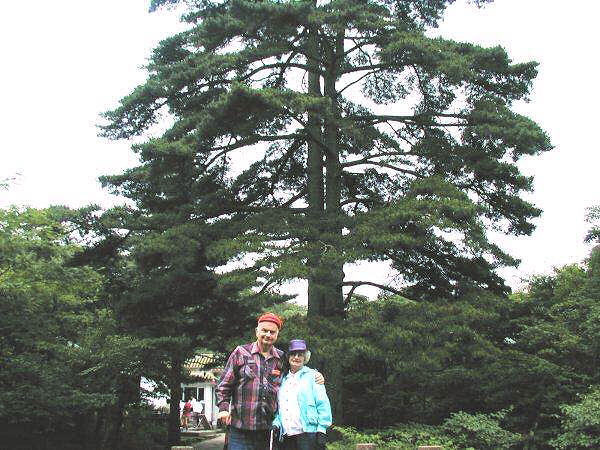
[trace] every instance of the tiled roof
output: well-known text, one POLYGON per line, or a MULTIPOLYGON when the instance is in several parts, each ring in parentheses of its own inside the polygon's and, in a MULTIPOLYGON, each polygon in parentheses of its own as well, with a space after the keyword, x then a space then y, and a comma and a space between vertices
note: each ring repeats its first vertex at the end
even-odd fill
POLYGON ((184 364, 184 368, 191 370, 201 370, 214 367, 218 364, 220 360, 219 355, 212 354, 206 353, 198 354, 191 358, 187 360, 184 364))
POLYGON ((216 381, 222 371, 221 363, 223 360, 223 356, 209 353, 205 353, 201 354, 198 354, 184 362, 184 369, 190 377, 202 379, 206 381, 216 381))

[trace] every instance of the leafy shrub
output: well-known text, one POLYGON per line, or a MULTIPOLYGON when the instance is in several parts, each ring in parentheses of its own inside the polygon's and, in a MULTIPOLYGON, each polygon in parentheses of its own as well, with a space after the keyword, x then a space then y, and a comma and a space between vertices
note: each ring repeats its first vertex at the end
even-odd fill
POLYGON ((383 442, 378 434, 374 434, 361 432, 352 427, 333 426, 328 432, 328 437, 333 435, 337 437, 336 441, 327 444, 327 450, 341 450, 353 446, 358 443, 374 443, 380 446, 383 442))
POLYGON ((339 440, 331 443, 327 445, 328 450, 338 450, 354 448, 357 443, 372 443, 376 444, 378 449, 414 450, 418 445, 440 445, 449 450, 455 448, 451 440, 446 435, 445 437, 440 427, 420 424, 402 424, 395 427, 391 427, 380 431, 373 431, 359 432, 355 429, 351 427, 344 427, 334 426, 332 434, 340 436, 339 440))
POLYGON ((499 423, 506 415, 506 411, 502 411, 490 414, 470 414, 463 412, 453 413, 450 418, 446 419, 443 424, 442 428, 446 435, 450 437, 456 446, 461 449, 493 450, 502 449, 508 449, 512 446, 518 443, 521 439, 520 435, 511 432, 503 429, 499 423))
POLYGON ((382 430, 359 432, 355 428, 335 426, 331 430, 335 440, 328 445, 328 450, 338 450, 354 448, 357 443, 375 443, 379 449, 413 450, 422 445, 440 445, 446 450, 470 449, 485 450, 507 449, 521 441, 521 436, 503 429, 499 423, 506 416, 506 410, 491 414, 470 414, 463 412, 454 413, 440 426, 420 424, 402 424, 382 430))
POLYGON ((562 405, 561 409, 563 416, 561 427, 561 432, 555 439, 550 442, 555 448, 562 449, 600 448, 600 386, 595 386, 588 394, 580 396, 581 401, 573 405, 562 405))

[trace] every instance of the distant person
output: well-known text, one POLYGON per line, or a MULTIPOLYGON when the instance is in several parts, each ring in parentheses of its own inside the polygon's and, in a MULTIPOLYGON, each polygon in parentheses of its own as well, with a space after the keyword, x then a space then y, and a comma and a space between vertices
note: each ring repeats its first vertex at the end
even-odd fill
POLYGON ((212 427, 208 421, 205 415, 205 402, 202 400, 197 400, 193 397, 192 402, 193 412, 192 416, 194 425, 199 428, 201 425, 206 429, 211 429, 212 427))
POLYGON ((185 430, 187 430, 189 426, 190 417, 191 417, 193 411, 193 407, 190 398, 188 398, 185 403, 183 407, 183 409, 181 417, 181 427, 185 430))
MULTIPOLYGON (((229 426, 227 441, 228 450, 264 450, 269 447, 269 434, 277 408, 277 395, 281 381, 283 352, 274 346, 283 323, 283 319, 274 313, 265 313, 259 317, 256 329, 256 341, 251 343, 239 346, 231 353, 220 379, 216 390, 217 404, 219 410, 218 419, 229 426)), ((321 373, 315 372, 315 379, 323 385, 324 380, 321 373)))
POLYGON ((326 440, 326 430, 332 423, 332 417, 330 404, 324 385, 315 384, 315 370, 306 366, 310 358, 310 353, 304 340, 291 340, 287 354, 289 365, 289 371, 284 374, 278 396, 278 411, 272 425, 279 430, 280 450, 320 450, 325 448, 326 440))
POLYGON ((199 424, 199 417, 202 411, 202 403, 197 400, 196 399, 196 398, 192 396, 190 401, 191 401, 192 412, 191 415, 190 421, 189 423, 193 426, 197 427, 199 424))

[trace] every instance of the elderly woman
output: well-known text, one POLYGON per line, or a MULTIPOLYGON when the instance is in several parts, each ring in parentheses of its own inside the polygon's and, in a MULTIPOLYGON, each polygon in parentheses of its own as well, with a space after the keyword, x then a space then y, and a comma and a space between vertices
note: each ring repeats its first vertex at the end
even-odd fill
POLYGON ((290 341, 288 352, 289 371, 284 375, 278 396, 278 411, 272 425, 280 430, 280 448, 287 450, 314 450, 324 448, 327 428, 332 424, 332 418, 330 404, 324 385, 315 384, 315 370, 305 366, 311 356, 304 340, 297 339, 290 341))

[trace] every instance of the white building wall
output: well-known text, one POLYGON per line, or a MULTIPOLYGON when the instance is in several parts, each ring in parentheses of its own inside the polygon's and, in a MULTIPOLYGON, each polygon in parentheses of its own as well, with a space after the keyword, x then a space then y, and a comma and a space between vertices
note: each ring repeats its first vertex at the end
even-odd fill
POLYGON ((203 389, 204 395, 203 401, 204 403, 204 413, 207 419, 213 426, 216 425, 217 415, 218 411, 215 404, 215 385, 211 383, 207 382, 194 382, 190 383, 182 383, 182 389, 185 390, 185 388, 198 388, 203 389))

